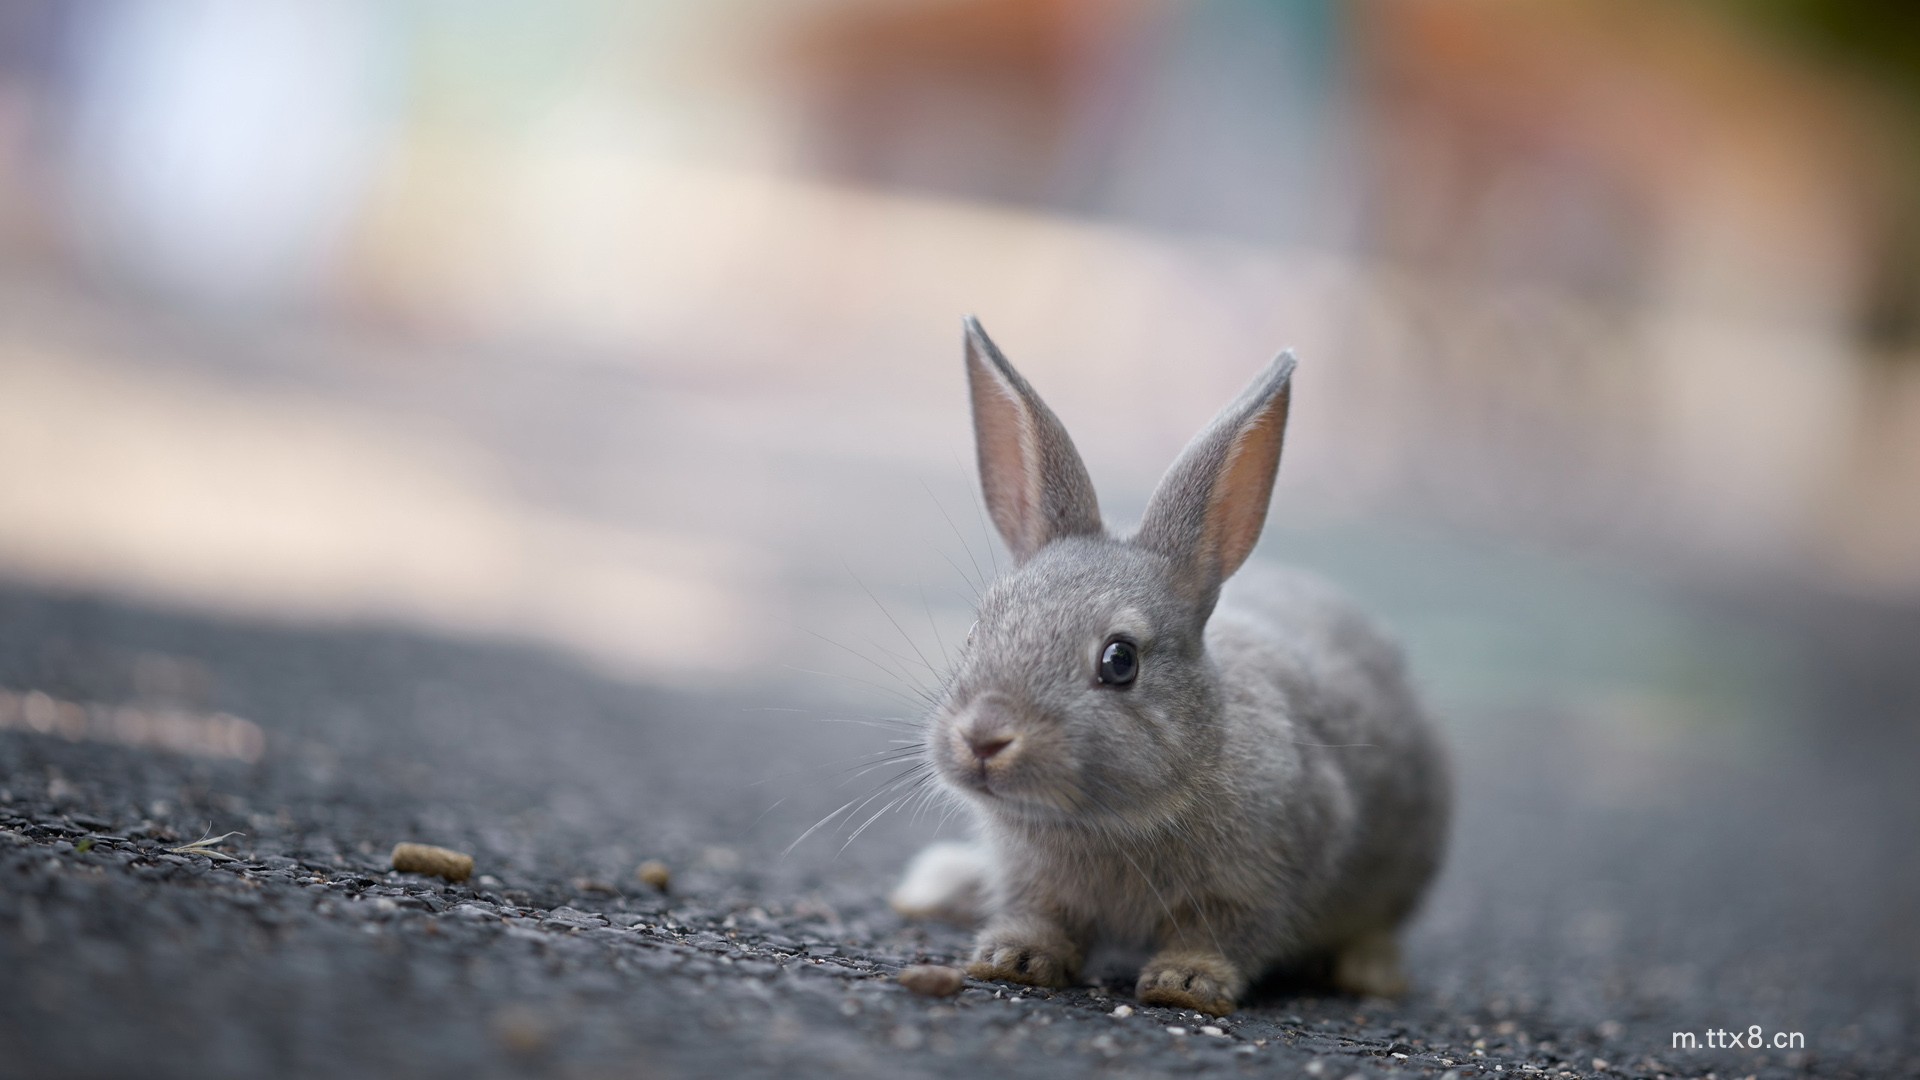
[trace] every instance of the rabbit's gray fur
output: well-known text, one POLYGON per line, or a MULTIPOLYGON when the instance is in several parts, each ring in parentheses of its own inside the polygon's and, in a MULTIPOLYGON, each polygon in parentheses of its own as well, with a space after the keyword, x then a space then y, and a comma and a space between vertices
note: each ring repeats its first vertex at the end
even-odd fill
POLYGON ((1136 990, 1143 1001, 1228 1013, 1252 978, 1275 966, 1327 956, 1338 984, 1359 992, 1395 992, 1399 983, 1393 936, 1435 873, 1445 842, 1449 789, 1444 754, 1408 686, 1398 649, 1333 591, 1295 573, 1251 572, 1220 590, 1259 538, 1284 429, 1293 359, 1283 354, 1187 448, 1154 495, 1138 533, 1120 538, 1105 531, 1085 468, 1060 423, 969 318, 966 349, 987 506, 1018 565, 985 591, 973 631, 930 723, 927 754, 943 781, 976 809, 986 881, 962 883, 987 898, 971 974, 1042 985, 1066 984, 1096 941, 1153 948, 1136 990), (1138 642, 1138 679, 1123 688, 1098 682, 1101 648, 1118 633, 1138 642), (1012 740, 983 759, 973 747, 1012 740))

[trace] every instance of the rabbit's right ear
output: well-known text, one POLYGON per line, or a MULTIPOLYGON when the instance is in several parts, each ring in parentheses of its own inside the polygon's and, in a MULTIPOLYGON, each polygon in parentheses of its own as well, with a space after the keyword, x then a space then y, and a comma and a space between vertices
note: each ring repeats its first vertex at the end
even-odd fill
POLYGON ((1212 609, 1222 584, 1248 558, 1258 540, 1267 515, 1287 422, 1294 357, 1284 351, 1182 452, 1149 501, 1135 542, 1172 559, 1178 584, 1204 618, 1212 609))
POLYGON ((965 350, 981 480, 988 511, 1017 563, 1024 563, 1048 543, 1063 536, 1100 534, 1103 530, 1094 489, 1083 462, 1062 425, 986 335, 975 317, 965 318, 965 350))

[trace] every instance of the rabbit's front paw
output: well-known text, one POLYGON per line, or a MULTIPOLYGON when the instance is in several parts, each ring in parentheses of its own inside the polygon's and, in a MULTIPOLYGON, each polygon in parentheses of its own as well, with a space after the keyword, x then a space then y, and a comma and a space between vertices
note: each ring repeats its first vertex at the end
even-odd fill
POLYGON ((983 933, 966 972, 973 978, 985 980, 1002 980, 1049 988, 1066 987, 1077 967, 1077 958, 1068 945, 983 933))
POLYGON ((1136 996, 1142 1003, 1190 1009, 1218 1016, 1224 1016, 1234 1011, 1236 1001, 1246 982, 1233 964, 1217 954, 1184 952, 1156 956, 1142 971, 1136 987, 1136 996))

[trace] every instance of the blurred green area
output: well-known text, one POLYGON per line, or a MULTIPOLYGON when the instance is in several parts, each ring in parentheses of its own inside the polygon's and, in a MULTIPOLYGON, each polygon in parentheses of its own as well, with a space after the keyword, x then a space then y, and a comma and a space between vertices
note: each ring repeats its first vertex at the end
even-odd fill
POLYGON ((1910 110, 1920 112, 1920 7, 1900 0, 1855 0, 1837 3, 1824 0, 1730 0, 1717 5, 1727 17, 1764 28, 1779 39, 1851 75, 1875 83, 1910 110))
POLYGON ((1856 0, 1847 3, 1818 0, 1733 0, 1717 5, 1727 18, 1759 28, 1784 46, 1813 59, 1845 79, 1869 86, 1886 102, 1893 115, 1883 129, 1902 165, 1906 212, 1887 231, 1879 269, 1862 305, 1861 333, 1877 359, 1913 363, 1920 336, 1920 258, 1920 6, 1895 0, 1856 0))

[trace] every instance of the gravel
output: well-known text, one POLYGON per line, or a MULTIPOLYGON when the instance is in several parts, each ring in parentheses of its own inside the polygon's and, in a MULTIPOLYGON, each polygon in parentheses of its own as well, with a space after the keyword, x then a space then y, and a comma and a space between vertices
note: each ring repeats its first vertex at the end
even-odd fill
POLYGON ((780 852, 844 794, 818 771, 784 785, 756 780, 871 750, 845 727, 756 719, 752 695, 669 691, 619 683, 531 649, 428 639, 373 627, 309 630, 224 622, 18 588, 0 591, 0 687, 61 702, 122 702, 139 658, 160 654, 204 670, 207 699, 166 704, 245 719, 265 733, 258 759, 199 756, 18 727, 0 736, 0 1075, 848 1076, 1293 1075, 1327 1076, 1920 1076, 1916 1018, 1911 715, 1874 719, 1875 704, 1831 695, 1805 707, 1848 714, 1847 740, 1771 741, 1648 754, 1605 744, 1569 746, 1570 728, 1550 711, 1495 720, 1460 742, 1463 809, 1449 873, 1408 942, 1414 993, 1398 1003, 1331 997, 1309 986, 1265 985, 1246 1009, 1221 1020, 1133 1002, 1124 964, 1095 966, 1090 984, 1057 993, 966 980, 964 932, 899 921, 881 902, 892 875, 931 827, 891 821, 839 851, 843 837, 780 852), (392 871, 385 855, 398 840, 423 840, 474 855, 476 876, 460 883, 392 871), (1749 1028, 1803 1032, 1799 1050, 1673 1049, 1673 1032, 1749 1028), (947 969, 951 997, 910 988, 927 965, 947 969), (635 877, 648 859, 673 867, 671 894, 635 877), (241 833, 196 854, 169 850, 231 830, 241 833))

